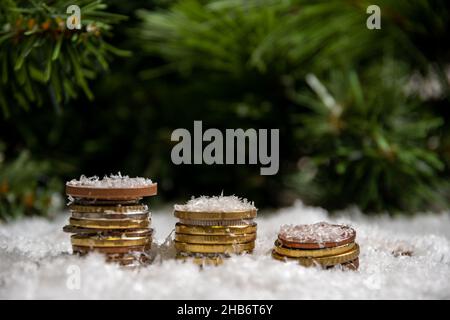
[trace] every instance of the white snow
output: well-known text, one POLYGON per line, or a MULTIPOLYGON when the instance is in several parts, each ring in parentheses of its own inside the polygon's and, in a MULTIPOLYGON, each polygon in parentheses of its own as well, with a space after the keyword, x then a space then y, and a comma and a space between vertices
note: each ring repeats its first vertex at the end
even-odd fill
POLYGON ((280 229, 280 233, 284 240, 302 243, 319 243, 319 244, 335 242, 341 242, 353 236, 355 232, 349 226, 335 225, 323 221, 319 223, 295 225, 291 224, 287 225, 282 225, 280 229))
POLYGON ((119 298, 152 299, 279 299, 401 299, 450 299, 450 214, 422 214, 412 217, 364 216, 355 210, 350 210, 331 217, 322 209, 306 207, 298 203, 292 207, 268 214, 261 214, 258 220, 258 235, 254 255, 230 258, 220 267, 208 267, 202 270, 194 265, 173 260, 175 252, 168 241, 164 244, 165 239, 172 231, 177 220, 169 208, 153 212, 152 226, 155 230, 157 255, 154 264, 139 270, 127 270, 112 264, 105 264, 102 256, 94 254, 83 258, 70 255, 70 237, 62 231, 62 226, 67 223, 68 213, 62 214, 52 222, 42 218, 30 218, 8 224, 0 225, 0 298, 7 299, 64 299, 115 299, 119 298), (324 270, 302 267, 292 262, 283 263, 272 259, 269 254, 282 224, 308 224, 320 221, 351 225, 357 232, 357 240, 361 248, 359 271, 324 270), (80 288, 72 287, 74 271, 80 270, 80 288))
POLYGON ((126 175, 122 176, 120 172, 116 175, 112 174, 109 176, 105 176, 101 179, 97 176, 87 177, 82 174, 79 180, 74 179, 66 183, 70 186, 75 186, 97 188, 130 188, 143 187, 148 186, 152 184, 152 180, 147 178, 138 177, 132 178, 126 175))
POLYGON ((194 197, 185 204, 183 205, 175 205, 173 209, 180 211, 207 212, 228 212, 235 211, 254 210, 256 209, 253 202, 249 202, 246 198, 242 199, 236 196, 225 196, 221 195, 219 196, 214 196, 210 197, 206 196, 202 196, 195 198, 194 197))

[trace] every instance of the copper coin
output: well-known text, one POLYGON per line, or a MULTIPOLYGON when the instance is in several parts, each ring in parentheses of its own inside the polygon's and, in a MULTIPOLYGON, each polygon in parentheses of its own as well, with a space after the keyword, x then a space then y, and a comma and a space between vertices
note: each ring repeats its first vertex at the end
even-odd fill
POLYGON ((133 253, 148 252, 151 248, 151 244, 148 244, 144 246, 140 246, 118 247, 98 247, 94 248, 78 246, 72 246, 73 252, 76 253, 83 254, 81 255, 86 254, 90 252, 96 252, 109 254, 113 254, 118 253, 116 254, 125 253, 133 253))
POLYGON ((174 216, 180 219, 193 220, 204 220, 208 221, 221 220, 219 221, 228 220, 233 220, 252 219, 257 216, 257 209, 250 209, 252 210, 229 211, 222 212, 198 211, 186 211, 174 210, 174 216))
POLYGON ((330 248, 344 245, 355 241, 356 232, 351 226, 331 224, 324 222, 314 224, 306 225, 299 225, 291 226, 293 225, 282 226, 279 234, 278 239, 283 246, 301 249, 313 249, 330 248))
POLYGON ((96 199, 109 200, 133 200, 144 197, 156 195, 157 193, 157 183, 154 183, 147 186, 140 187, 120 188, 101 188, 81 186, 74 186, 66 184, 66 194, 73 197, 78 198, 96 199))

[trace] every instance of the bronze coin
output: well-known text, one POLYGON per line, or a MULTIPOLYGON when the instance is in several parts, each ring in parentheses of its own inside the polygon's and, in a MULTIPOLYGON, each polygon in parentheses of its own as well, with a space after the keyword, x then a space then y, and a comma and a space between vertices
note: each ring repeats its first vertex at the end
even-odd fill
POLYGON ((180 219, 191 220, 204 220, 208 221, 221 220, 219 221, 228 220, 233 220, 252 219, 257 216, 257 209, 253 209, 249 210, 232 211, 222 212, 217 212, 195 211, 186 211, 174 210, 174 216, 180 219))
POLYGON ((108 200, 133 200, 144 197, 156 195, 157 193, 157 183, 154 183, 147 186, 140 187, 120 188, 100 188, 81 186, 74 186, 66 184, 66 194, 75 198, 97 199, 108 200))
POLYGON ((356 231, 351 227, 344 225, 329 224, 323 222, 309 225, 284 226, 282 227, 278 236, 279 242, 285 247, 301 249, 315 249, 330 248, 345 245, 354 241, 356 237, 356 231))

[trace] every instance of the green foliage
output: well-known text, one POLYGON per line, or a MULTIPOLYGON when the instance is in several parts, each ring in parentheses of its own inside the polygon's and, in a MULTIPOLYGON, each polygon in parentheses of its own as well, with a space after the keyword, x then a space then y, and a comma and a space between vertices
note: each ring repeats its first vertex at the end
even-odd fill
POLYGON ((396 67, 390 64, 378 74, 367 77, 361 81, 354 72, 346 74, 334 72, 330 75, 329 84, 330 92, 311 74, 308 79, 316 94, 303 94, 296 97, 299 103, 310 108, 312 112, 299 117, 298 136, 305 150, 303 165, 294 182, 302 190, 316 190, 309 193, 310 199, 327 207, 341 209, 350 203, 356 203, 363 209, 367 211, 397 210, 408 211, 431 208, 442 209, 446 202, 438 191, 443 187, 438 178, 444 167, 435 150, 430 149, 428 143, 436 129, 443 124, 441 119, 424 112, 412 97, 406 97, 401 89, 406 85, 394 77, 400 73, 394 71, 396 67), (371 89, 365 91, 362 82, 371 89))
POLYGON ((4 162, 4 156, 2 152, 2 145, 0 145, 0 221, 21 217, 25 215, 47 215, 56 213, 56 209, 60 209, 62 200, 60 195, 61 181, 55 178, 49 178, 51 168, 48 161, 37 161, 31 159, 29 152, 23 150, 15 160, 8 162, 4 162))
POLYGON ((366 29, 366 8, 373 3, 369 1, 315 1, 303 0, 281 1, 189 1, 176 1, 169 9, 157 11, 139 11, 142 22, 140 34, 145 52, 164 61, 163 65, 141 72, 144 78, 176 75, 200 89, 191 99, 201 100, 204 114, 211 112, 237 116, 240 125, 261 127, 268 124, 281 129, 284 163, 281 174, 288 177, 287 181, 306 200, 333 210, 355 204, 365 211, 441 209, 445 204, 442 174, 448 171, 438 147, 428 148, 431 140, 441 143, 439 132, 445 131, 444 118, 429 107, 429 101, 419 99, 414 92, 407 93, 408 80, 415 71, 426 76, 431 65, 439 77, 442 99, 448 99, 448 82, 445 75, 450 50, 448 46, 450 7, 445 1, 378 1, 382 11, 382 30, 366 29), (319 97, 313 96, 305 78, 309 73, 326 80, 332 95, 319 97), (337 104, 330 107, 329 98, 337 104), (300 164, 300 170, 296 170, 296 161, 300 164), (403 68, 393 68, 400 63, 403 68))
POLYGON ((99 71, 108 69, 109 65, 108 61, 112 55, 123 55, 127 53, 107 43, 104 38, 110 34, 112 25, 124 19, 126 17, 104 11, 107 7, 102 0, 87 0, 77 1, 82 13, 81 30, 70 30, 66 28, 67 15, 66 10, 73 2, 65 0, 50 0, 44 1, 22 0, 1 1, 0 8, 0 101, 4 114, 8 115, 12 104, 17 105, 27 110, 33 105, 39 106, 48 103, 49 97, 56 108, 67 101, 76 97, 80 89, 92 100, 93 95, 88 85, 88 81, 95 78, 99 71))
MULTIPOLYGON (((41 165, 43 158, 50 168, 35 170, 65 180, 81 174, 100 175, 120 171, 133 175, 148 175, 159 181, 161 199, 167 200, 208 193, 235 193, 253 200, 261 207, 282 205, 299 196, 311 204, 337 209, 355 204, 367 212, 386 210, 395 211, 438 210, 449 204, 450 194, 445 182, 450 177, 450 127, 448 66, 450 54, 450 3, 443 0, 396 1, 344 0, 162 0, 108 1, 108 10, 101 1, 78 1, 92 17, 79 32, 62 29, 57 21, 65 21, 66 0, 6 0, 0 2, 0 76, 6 74, 7 81, 0 80, 0 103, 11 116, 0 124, 0 135, 6 143, 5 156, 9 167, 24 149, 32 154, 28 162, 41 165), (170 162, 171 132, 176 128, 191 128, 193 120, 203 120, 204 128, 280 128, 280 173, 275 176, 260 176, 258 166, 175 166, 170 162), (375 3, 381 7, 381 30, 368 30, 366 7, 375 3), (111 65, 110 57, 118 53, 113 47, 127 48, 134 57, 111 65), (49 108, 31 108, 49 103, 66 104, 63 112, 55 112, 49 108), (130 17, 120 28, 110 29, 121 18, 108 12, 116 12, 130 17), (108 76, 97 76, 108 67, 108 76), (425 94, 431 87, 438 90, 432 94, 425 94), (18 106, 31 107, 26 113, 18 106), (51 60, 56 49, 57 59, 51 60)), ((21 199, 23 185, 13 192, 21 199)))

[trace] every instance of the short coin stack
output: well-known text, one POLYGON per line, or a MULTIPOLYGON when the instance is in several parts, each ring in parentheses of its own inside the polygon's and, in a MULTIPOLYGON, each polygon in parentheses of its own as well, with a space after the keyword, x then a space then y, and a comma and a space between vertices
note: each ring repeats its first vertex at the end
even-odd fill
POLYGON ((309 266, 318 265, 324 268, 330 268, 336 266, 341 266, 346 269, 357 270, 359 266, 359 246, 355 241, 356 231, 348 226, 331 224, 324 222, 308 225, 284 225, 281 228, 272 253, 273 258, 280 260, 293 260, 297 261, 304 266, 309 266))
POLYGON ((132 266, 138 266, 148 262, 152 239, 151 217, 147 206, 140 202, 143 197, 156 195, 158 186, 149 179, 141 178, 131 178, 118 174, 100 179, 96 177, 87 178, 83 176, 78 180, 72 180, 66 184, 66 193, 70 199, 69 208, 71 212, 70 223, 63 228, 64 232, 72 233, 71 240, 73 252, 82 255, 95 251, 105 254, 107 262, 116 262, 121 265, 132 266))
POLYGON ((188 260, 200 265, 217 265, 222 263, 224 259, 233 254, 251 253, 255 246, 257 226, 253 219, 257 216, 257 210, 253 204, 244 199, 233 196, 203 197, 192 199, 185 205, 175 205, 174 215, 179 219, 175 231, 175 247, 177 251, 177 259, 188 260))

